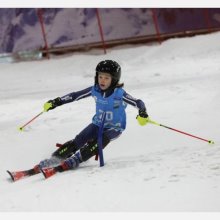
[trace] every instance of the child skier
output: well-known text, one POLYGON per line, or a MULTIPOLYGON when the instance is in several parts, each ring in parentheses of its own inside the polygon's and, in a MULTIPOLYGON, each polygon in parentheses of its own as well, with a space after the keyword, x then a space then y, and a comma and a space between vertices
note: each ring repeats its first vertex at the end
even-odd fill
POLYGON ((102 147, 104 148, 113 140, 119 137, 126 128, 126 116, 125 109, 128 104, 136 107, 139 111, 138 117, 136 117, 140 125, 146 125, 148 121, 148 116, 144 102, 140 99, 136 99, 131 96, 124 90, 122 88, 124 84, 119 82, 121 75, 121 68, 119 64, 112 60, 104 60, 99 63, 96 68, 95 81, 94 85, 78 92, 73 92, 62 97, 56 98, 45 103, 43 107, 45 112, 53 109, 59 106, 91 96, 95 99, 96 107, 96 113, 92 119, 92 122, 77 135, 76 135, 74 139, 65 143, 52 154, 51 158, 42 161, 31 171, 38 172, 42 171, 46 178, 52 175, 56 172, 60 172, 78 167, 80 162, 84 162, 98 153, 97 141, 99 128, 101 124, 102 113, 103 115, 104 111, 106 115, 103 128, 102 141, 102 147))

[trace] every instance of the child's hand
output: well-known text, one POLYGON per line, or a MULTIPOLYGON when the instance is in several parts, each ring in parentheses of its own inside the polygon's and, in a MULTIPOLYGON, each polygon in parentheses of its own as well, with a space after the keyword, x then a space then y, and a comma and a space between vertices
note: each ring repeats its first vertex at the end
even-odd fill
POLYGON ((145 112, 147 111, 139 111, 139 114, 136 118, 139 124, 142 126, 146 125, 148 123, 149 117, 147 113, 145 112))
POLYGON ((44 112, 46 112, 55 108, 58 106, 62 105, 62 102, 60 97, 57 98, 53 100, 50 100, 44 104, 43 108, 44 110, 44 112))
POLYGON ((45 112, 46 112, 52 109, 52 103, 53 102, 49 101, 45 103, 43 107, 44 111, 45 112))

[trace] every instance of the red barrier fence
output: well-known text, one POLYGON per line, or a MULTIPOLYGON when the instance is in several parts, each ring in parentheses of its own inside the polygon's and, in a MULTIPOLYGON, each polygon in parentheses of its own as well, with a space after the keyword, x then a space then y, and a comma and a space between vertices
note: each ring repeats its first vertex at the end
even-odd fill
MULTIPOLYGON (((151 27, 146 25, 147 31, 139 36, 138 35, 125 37, 115 37, 115 39, 109 39, 109 36, 106 36, 106 32, 108 32, 108 21, 109 17, 106 15, 106 11, 102 11, 105 9, 96 9, 96 15, 98 30, 99 35, 101 40, 93 42, 88 42, 85 44, 74 44, 67 47, 62 47, 50 48, 48 52, 56 53, 60 50, 65 52, 71 51, 88 49, 98 47, 103 48, 104 53, 107 54, 107 47, 124 44, 131 43, 146 43, 150 41, 157 41, 161 44, 167 38, 179 36, 179 37, 200 34, 209 33, 215 31, 220 30, 220 21, 217 26, 212 24, 212 20, 210 14, 215 17, 215 13, 209 11, 212 9, 155 9, 144 9, 148 11, 148 16, 145 23, 150 22, 152 23, 151 27), (185 27, 181 28, 181 24, 177 27, 178 20, 181 15, 187 17, 186 23, 189 22, 185 27), (172 25, 176 22, 176 26, 172 25), (198 23, 198 27, 194 26, 198 23), (192 25, 190 24, 192 20, 192 25)), ((114 24, 117 30, 117 25, 119 30, 123 31, 124 25, 123 21, 119 21, 114 24)), ((180 23, 184 23, 184 18, 183 21, 179 22, 180 23)), ((113 10, 121 10, 119 9, 110 9, 113 10)), ((220 8, 219 11, 219 18, 220 16, 220 8)))
POLYGON ((153 41, 157 41, 161 43, 165 40, 172 37, 180 37, 208 33, 220 30, 220 9, 216 8, 203 8, 199 9, 195 8, 173 8, 169 9, 163 8, 153 8, 149 9, 145 8, 118 8, 80 9, 69 8, 63 9, 51 9, 46 8, 42 9, 0 9, 0 20, 3 15, 7 16, 6 22, 0 27, 0 53, 11 53, 16 54, 22 52, 41 51, 44 57, 49 58, 49 54, 61 54, 80 50, 85 51, 94 48, 102 48, 106 55, 108 47, 126 44, 147 43, 153 41))
POLYGON ((44 47, 43 47, 46 52, 46 56, 48 60, 49 58, 49 53, 48 49, 49 49, 47 41, 47 39, 44 26, 43 13, 43 9, 37 9, 37 13, 41 27, 43 37, 44 43, 44 47))
POLYGON ((103 47, 104 53, 104 54, 108 53, 106 51, 106 47, 104 37, 103 30, 101 22, 101 19, 99 13, 99 9, 96 9, 96 14, 98 22, 99 30, 100 34, 103 47))

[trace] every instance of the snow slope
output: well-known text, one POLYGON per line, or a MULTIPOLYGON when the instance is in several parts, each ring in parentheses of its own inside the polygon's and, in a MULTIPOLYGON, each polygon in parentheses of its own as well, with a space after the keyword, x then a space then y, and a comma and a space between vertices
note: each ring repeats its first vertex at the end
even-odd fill
POLYGON ((160 45, 130 47, 119 47, 108 51, 108 55, 103 55, 97 51, 92 54, 74 54, 68 57, 56 58, 46 61, 27 62, 10 64, 1 63, 0 86, 0 200, 0 211, 34 211, 38 212, 47 211, 107 211, 111 212, 152 211, 158 212, 165 211, 220 211, 220 140, 219 136, 220 126, 220 64, 219 60, 220 54, 219 33, 180 39, 171 39, 160 45), (62 106, 41 116, 25 128, 25 132, 20 132, 16 129, 42 111, 42 105, 48 100, 92 85, 94 77, 94 70, 97 63, 104 59, 114 59, 122 65, 122 80, 125 84, 125 90, 133 96, 141 99, 145 102, 151 119, 168 126, 173 127, 204 138, 214 140, 216 145, 210 145, 206 142, 189 137, 161 127, 150 124, 144 127, 139 126, 136 121, 137 110, 129 105, 127 109, 127 128, 121 137, 110 144, 104 151, 105 165, 102 169, 98 163, 92 158, 77 169, 63 173, 45 180, 41 174, 13 183, 9 179, 6 170, 17 170, 29 168, 50 155, 55 149, 55 143, 70 140, 89 123, 94 113, 94 100, 90 98, 62 106))

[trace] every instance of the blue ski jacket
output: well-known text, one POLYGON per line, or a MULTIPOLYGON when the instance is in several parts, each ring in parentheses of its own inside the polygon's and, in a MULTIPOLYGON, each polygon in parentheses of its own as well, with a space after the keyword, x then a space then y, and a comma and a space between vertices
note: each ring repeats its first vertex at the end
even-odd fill
POLYGON ((94 98, 96 105, 96 112, 92 119, 92 123, 100 127, 101 122, 101 118, 104 111, 106 114, 105 122, 104 124, 104 128, 113 128, 117 130, 123 131, 126 127, 126 115, 125 110, 128 104, 136 108, 140 111, 147 111, 144 103, 142 100, 134 98, 130 95, 122 88, 115 88, 114 90, 106 91, 101 90, 98 85, 95 85, 79 91, 70 93, 62 97, 61 98, 62 104, 66 104, 75 101, 88 97, 92 96, 94 98))

